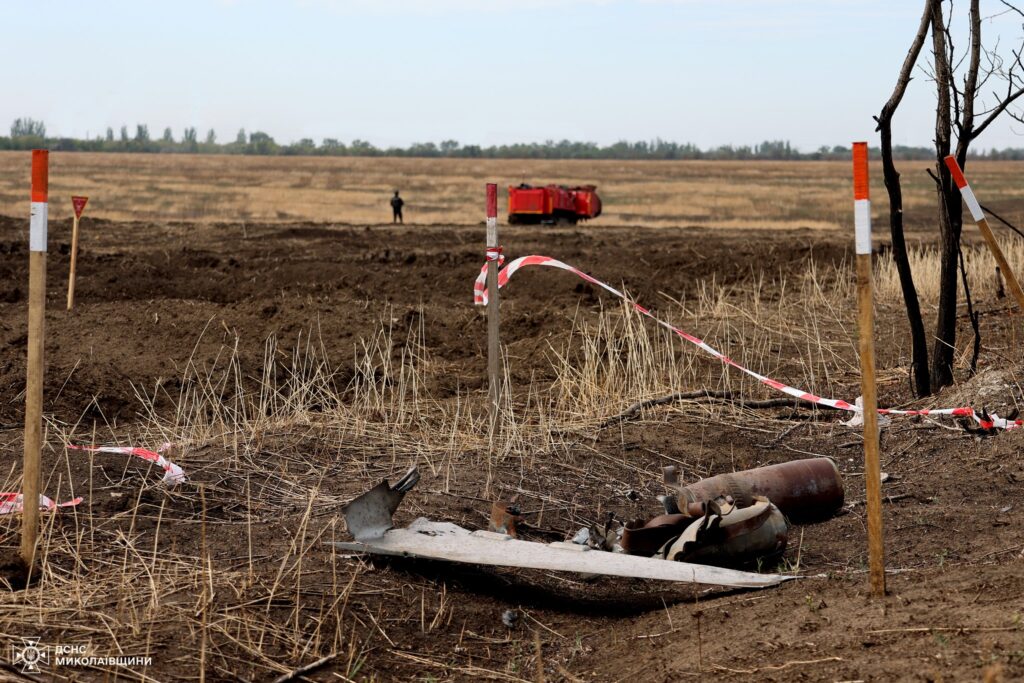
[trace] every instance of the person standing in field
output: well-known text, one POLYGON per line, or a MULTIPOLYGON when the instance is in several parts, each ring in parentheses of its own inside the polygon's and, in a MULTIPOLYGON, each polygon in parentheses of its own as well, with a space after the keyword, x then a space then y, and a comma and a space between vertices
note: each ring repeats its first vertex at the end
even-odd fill
POLYGON ((399 195, 399 191, 396 190, 393 197, 391 198, 390 203, 393 213, 393 223, 404 223, 403 219, 402 210, 404 203, 403 199, 399 195))

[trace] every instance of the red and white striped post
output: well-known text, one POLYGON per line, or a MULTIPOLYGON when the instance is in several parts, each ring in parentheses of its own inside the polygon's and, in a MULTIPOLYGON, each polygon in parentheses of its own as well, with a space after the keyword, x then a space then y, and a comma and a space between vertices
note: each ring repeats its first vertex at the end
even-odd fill
POLYGON ((949 155, 944 160, 951 174, 953 180, 961 192, 962 197, 986 242, 1020 308, 1024 311, 1024 294, 1018 281, 999 246, 989 225, 986 216, 966 179, 954 155, 949 155))
POLYGON ((488 349, 489 407, 492 434, 497 423, 500 400, 501 358, 499 330, 499 295, 498 276, 500 265, 501 248, 498 243, 497 220, 497 185, 489 182, 486 186, 486 251, 488 299, 487 313, 488 329, 488 349))
POLYGON ((26 397, 22 499, 23 505, 23 519, 20 555, 29 572, 34 565, 40 518, 40 461, 42 442, 42 408, 46 257, 48 221, 48 150, 33 150, 31 172, 31 202, 29 243, 30 249, 26 397))
POLYGON ((864 473, 866 493, 870 586, 872 595, 880 597, 885 595, 884 551, 881 501, 881 476, 879 450, 878 419, 875 372, 872 263, 871 220, 868 171, 868 150, 866 142, 854 142, 853 147, 854 204, 858 308, 859 351, 860 355, 864 453, 864 473))

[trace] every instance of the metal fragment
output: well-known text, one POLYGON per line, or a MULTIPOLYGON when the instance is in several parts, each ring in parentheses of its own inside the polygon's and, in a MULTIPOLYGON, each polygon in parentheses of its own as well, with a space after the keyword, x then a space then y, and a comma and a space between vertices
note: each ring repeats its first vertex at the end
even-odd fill
POLYGON ((675 488, 676 496, 664 498, 666 513, 691 512, 694 504, 713 500, 721 496, 729 496, 738 508, 750 507, 757 496, 767 497, 790 520, 796 522, 814 522, 830 518, 842 507, 844 500, 844 485, 839 471, 832 458, 818 457, 804 459, 727 474, 716 475, 682 487, 675 488))
POLYGON ((393 527, 392 515, 399 506, 406 493, 418 482, 420 474, 414 466, 392 487, 385 479, 373 488, 357 497, 341 508, 350 532, 358 540, 376 539, 393 527))
POLYGON ((713 564, 719 566, 740 566, 756 561, 780 556, 784 552, 788 539, 788 526, 780 510, 765 498, 757 498, 751 506, 744 508, 733 508, 725 514, 719 514, 709 509, 704 517, 691 523, 675 541, 664 552, 664 556, 670 560, 713 564))
POLYGON ((392 487, 383 482, 345 506, 342 511, 356 540, 352 542, 337 542, 330 544, 340 549, 389 556, 412 557, 491 566, 514 567, 683 582, 742 588, 756 588, 772 586, 796 577, 773 574, 759 574, 709 566, 596 551, 584 546, 563 542, 547 544, 514 539, 507 535, 485 531, 471 531, 454 524, 418 518, 408 528, 392 528, 391 515, 418 476, 412 469, 398 486, 392 487))
POLYGON ((419 518, 407 528, 392 528, 379 537, 361 541, 332 543, 340 549, 381 555, 441 560, 478 565, 512 567, 661 580, 742 588, 756 588, 773 586, 796 577, 773 574, 760 574, 704 565, 592 550, 584 546, 562 543, 547 544, 513 539, 509 536, 480 531, 471 531, 453 524, 419 518))

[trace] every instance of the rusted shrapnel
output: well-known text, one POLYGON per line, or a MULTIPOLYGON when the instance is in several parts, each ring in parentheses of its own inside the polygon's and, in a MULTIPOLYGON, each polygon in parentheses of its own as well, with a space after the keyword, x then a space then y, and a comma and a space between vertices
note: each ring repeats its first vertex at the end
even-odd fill
POLYGON ((844 500, 844 486, 839 470, 831 458, 819 457, 799 460, 732 473, 713 476, 683 487, 678 485, 678 471, 673 467, 665 468, 665 482, 678 493, 665 498, 666 513, 673 514, 692 510, 694 505, 715 499, 721 496, 729 497, 738 508, 751 507, 757 495, 767 498, 792 522, 813 522, 828 519, 842 507, 844 500))
POLYGON ((665 559, 727 567, 741 566, 755 561, 777 557, 784 552, 788 539, 788 526, 783 515, 776 506, 763 497, 757 496, 749 507, 733 508, 723 515, 718 514, 709 506, 705 515, 701 518, 692 522, 672 544, 662 551, 665 559))
POLYGON ((659 515, 644 523, 641 519, 626 524, 621 540, 621 545, 625 553, 636 555, 652 556, 667 543, 680 536, 687 526, 695 521, 694 517, 680 513, 659 515))
POLYGON ((777 556, 784 551, 788 538, 788 526, 782 513, 765 498, 756 496, 749 507, 739 508, 723 497, 701 505, 701 514, 697 516, 678 514, 659 515, 646 523, 634 522, 627 525, 621 540, 623 550, 630 554, 660 557, 671 560, 730 567, 736 567, 777 556))
POLYGON ((686 513, 676 513, 659 515, 647 521, 635 520, 626 524, 620 541, 623 551, 632 554, 651 556, 658 552, 668 543, 679 537, 687 527, 697 519, 705 516, 709 511, 720 516, 729 514, 733 507, 732 501, 723 497, 706 502, 689 504, 686 513))

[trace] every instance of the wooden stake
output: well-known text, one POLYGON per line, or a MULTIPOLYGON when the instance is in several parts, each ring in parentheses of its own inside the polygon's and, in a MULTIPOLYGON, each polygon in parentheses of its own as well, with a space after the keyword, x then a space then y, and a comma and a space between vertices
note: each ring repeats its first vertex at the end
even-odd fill
POLYGON ((853 143, 855 215, 859 348, 860 356, 864 451, 865 455, 864 472, 866 492, 870 587, 873 597, 885 596, 885 578, 878 421, 873 333, 874 329, 871 235, 867 151, 867 142, 853 143))
POLYGON ((72 310, 74 303, 74 295, 76 275, 77 254, 78 250, 79 224, 81 216, 88 201, 88 197, 80 196, 71 196, 73 208, 73 229, 71 254, 69 275, 67 309, 68 311, 72 310))
POLYGON ((857 271, 859 347, 861 362, 861 387, 864 422, 864 437, 866 497, 869 547, 870 583, 873 596, 884 596, 885 590, 884 555, 878 422, 873 333, 873 291, 871 255, 857 254, 857 271))
POLYGON ((491 430, 493 434, 498 419, 501 390, 501 358, 499 328, 499 297, 498 274, 500 268, 497 223, 497 184, 488 183, 486 187, 487 208, 486 229, 487 262, 488 266, 487 275, 488 302, 487 309, 488 335, 488 357, 489 403, 491 430))
POLYGON ((1024 312, 1024 293, 1013 271, 1010 267, 996 240, 985 215, 970 186, 967 182, 955 157, 950 155, 944 159, 954 181, 960 190, 962 197, 974 219, 1008 285, 1020 308, 1024 312))
POLYGON ((30 227, 28 339, 22 500, 23 518, 20 556, 30 573, 34 564, 39 531, 40 465, 42 442, 42 412, 45 297, 46 253, 48 213, 48 152, 44 150, 32 150, 32 173, 30 227))
POLYGON ((1020 308, 1024 311, 1024 293, 1018 280, 1000 248, 997 242, 986 218, 984 216, 977 221, 977 225, 983 236, 998 265, 1001 273, 1005 274, 1005 280, 1011 292, 1014 296, 1020 308))
POLYGON ((75 216, 73 220, 73 229, 71 250, 67 302, 67 311, 72 310, 74 305, 74 296, 77 258, 79 227, 79 217, 75 216))
POLYGON ((201 522, 201 560, 203 564, 203 588, 201 592, 201 632, 199 674, 199 683, 205 683, 206 677, 206 658, 208 631, 208 607, 211 597, 208 591, 211 582, 212 572, 207 551, 206 523, 207 511, 205 497, 205 486, 200 483, 200 491, 202 515, 201 522))

